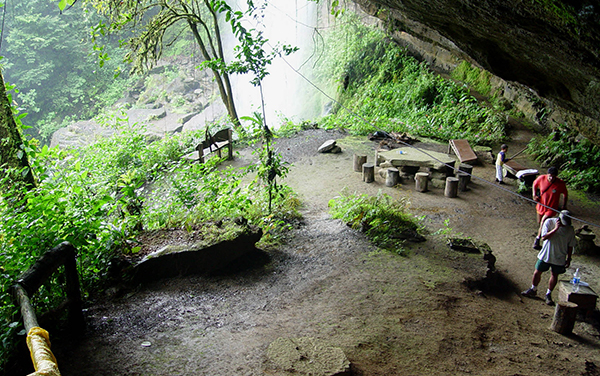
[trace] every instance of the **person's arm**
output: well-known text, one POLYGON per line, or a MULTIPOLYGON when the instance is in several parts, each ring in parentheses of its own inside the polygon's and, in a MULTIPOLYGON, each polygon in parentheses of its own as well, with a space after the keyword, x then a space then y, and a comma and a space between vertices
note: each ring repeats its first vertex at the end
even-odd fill
POLYGON ((566 188, 565 187, 565 191, 563 195, 563 200, 564 198, 562 210, 567 210, 568 194, 568 192, 566 188))
POLYGON ((572 256, 573 247, 569 246, 568 247, 567 252, 567 256, 565 266, 567 268, 569 267, 571 262, 572 256))
POLYGON ((539 201, 540 197, 536 195, 536 190, 539 184, 539 182, 537 178, 532 185, 532 196, 534 201, 539 201))
POLYGON ((548 231, 549 224, 551 220, 552 219, 547 219, 545 223, 544 224, 544 228, 543 233, 541 239, 543 240, 547 240, 551 238, 559 229, 562 225, 561 221, 560 220, 556 220, 556 224, 553 230, 548 231))

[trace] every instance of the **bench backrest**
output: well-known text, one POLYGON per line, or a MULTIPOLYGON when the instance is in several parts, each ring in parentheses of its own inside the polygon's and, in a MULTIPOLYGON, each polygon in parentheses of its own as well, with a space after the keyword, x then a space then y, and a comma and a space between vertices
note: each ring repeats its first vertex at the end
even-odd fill
POLYGON ((208 148, 218 142, 228 141, 231 142, 231 137, 232 129, 228 128, 219 131, 212 136, 207 130, 205 138, 196 148, 198 150, 202 150, 208 148))

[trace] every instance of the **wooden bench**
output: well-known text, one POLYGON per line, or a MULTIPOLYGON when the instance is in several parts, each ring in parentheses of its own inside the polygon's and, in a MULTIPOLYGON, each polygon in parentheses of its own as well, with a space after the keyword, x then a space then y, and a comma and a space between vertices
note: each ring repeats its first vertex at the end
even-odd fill
POLYGON ((228 160, 233 160, 233 154, 232 129, 228 128, 219 131, 211 136, 207 129, 205 140, 200 143, 196 148, 198 152, 199 157, 198 159, 200 163, 204 163, 206 157, 213 152, 217 152, 218 156, 221 157, 221 149, 228 147, 228 160))
POLYGON ((579 291, 574 293, 573 289, 573 285, 569 281, 561 280, 559 283, 559 300, 565 301, 572 302, 577 304, 580 310, 589 311, 593 311, 596 307, 597 300, 598 296, 592 288, 588 286, 580 286, 579 291))
POLYGON ((471 163, 477 161, 477 156, 470 146, 467 140, 462 139, 449 140, 448 155, 452 150, 457 157, 461 163, 471 163))

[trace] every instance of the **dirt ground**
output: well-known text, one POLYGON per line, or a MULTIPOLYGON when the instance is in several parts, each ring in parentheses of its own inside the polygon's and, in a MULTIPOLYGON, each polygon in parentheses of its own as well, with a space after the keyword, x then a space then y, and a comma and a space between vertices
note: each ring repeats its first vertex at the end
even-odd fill
MULTIPOLYGON (((517 183, 509 178, 502 188, 494 183, 494 165, 487 163, 475 166, 468 192, 460 192, 458 198, 445 198, 443 188, 432 188, 426 193, 416 192, 413 181, 404 181, 398 187, 387 187, 377 173, 375 183, 365 184, 353 169, 353 153, 364 153, 373 161, 375 142, 315 129, 278 142, 279 151, 293 166, 286 181, 302 197, 304 224, 290 234, 286 245, 252 256, 268 260, 266 265, 223 275, 191 277, 165 280, 100 301, 86 308, 88 330, 80 341, 54 341, 53 346, 62 375, 290 375, 267 359, 267 346, 280 337, 314 337, 342 349, 352 364, 352 375, 600 375, 600 333, 593 317, 578 320, 571 336, 563 336, 549 329, 555 310, 540 299, 521 298, 519 292, 529 286, 537 252, 531 246, 536 229, 534 205, 514 193, 517 183), (373 194, 380 192, 410 199, 410 212, 424 218, 429 235, 426 242, 409 245, 406 257, 377 250, 359 233, 329 216, 327 202, 342 191, 373 194), (486 291, 468 288, 463 281, 471 278, 471 256, 448 248, 443 234, 433 235, 439 229, 489 244, 497 260, 496 265, 501 283, 486 291), (316 149, 326 139, 336 139, 344 152, 338 154, 317 154, 316 149)), ((572 191, 569 206, 574 216, 598 224, 600 203, 572 191)), ((590 286, 600 292, 600 258, 576 255, 566 280, 577 266, 590 286)), ((531 135, 521 130, 509 144, 509 156, 522 148, 531 135)), ((241 151, 233 165, 250 163, 248 151, 241 151)), ((446 145, 418 144, 431 150, 445 151, 446 145)), ((523 156, 516 159, 525 165, 535 166, 523 156)), ((545 290, 548 276, 546 272, 540 287, 545 290)))

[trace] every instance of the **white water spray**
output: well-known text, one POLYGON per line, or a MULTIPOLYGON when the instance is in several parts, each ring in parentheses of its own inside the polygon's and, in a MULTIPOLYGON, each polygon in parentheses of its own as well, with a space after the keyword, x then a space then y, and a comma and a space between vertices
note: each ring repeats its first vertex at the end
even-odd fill
MULTIPOLYGON (((315 118, 323 112, 319 100, 315 101, 314 96, 320 95, 313 90, 309 90, 310 84, 293 69, 308 77, 315 59, 313 37, 318 26, 319 5, 312 1, 304 0, 269 2, 259 25, 255 20, 244 20, 244 27, 256 29, 263 32, 265 37, 269 40, 265 48, 270 50, 279 43, 299 47, 298 51, 286 57, 278 57, 267 68, 269 74, 262 82, 265 105, 266 120, 270 127, 277 128, 283 118, 298 121, 315 118)), ((231 77, 237 111, 239 116, 248 116, 255 112, 261 112, 261 101, 259 88, 250 84, 250 80, 254 78, 249 74, 240 74, 231 77)), ((232 38, 223 42, 226 50, 231 52, 237 41, 232 38)), ((242 9, 235 5, 231 5, 235 9, 242 9)))

